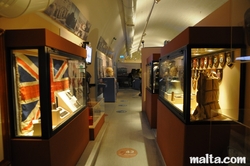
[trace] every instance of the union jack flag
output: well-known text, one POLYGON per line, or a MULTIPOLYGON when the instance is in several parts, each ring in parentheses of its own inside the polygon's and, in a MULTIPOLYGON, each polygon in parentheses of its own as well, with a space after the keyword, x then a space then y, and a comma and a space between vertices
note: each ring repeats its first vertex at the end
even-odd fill
POLYGON ((69 83, 68 68, 68 64, 66 60, 62 60, 56 59, 51 58, 50 62, 51 68, 50 66, 51 71, 50 75, 51 85, 51 99, 52 103, 55 103, 55 93, 59 91, 63 91, 69 89, 69 83))
POLYGON ((16 74, 17 80, 16 78, 17 84, 18 90, 17 90, 19 102, 18 103, 18 108, 19 112, 17 112, 17 118, 19 121, 17 120, 17 124, 20 130, 19 130, 22 134, 26 134, 32 131, 33 127, 32 120, 39 119, 40 117, 40 100, 39 95, 40 97, 39 86, 38 61, 38 57, 37 56, 27 55, 20 53, 15 53, 16 59, 16 74))
MULTIPOLYGON (((17 119, 19 119, 17 125, 20 130, 21 134, 26 134, 30 133, 33 129, 33 125, 32 121, 40 118, 40 103, 39 80, 39 74, 38 57, 33 55, 29 55, 17 52, 15 53, 16 61, 16 76, 18 91, 17 89, 18 97, 18 108, 19 112, 17 112, 17 119)), ((55 102, 55 92, 65 90, 69 88, 68 73, 68 65, 66 60, 60 60, 51 58, 50 63, 51 100, 51 102, 55 102)))

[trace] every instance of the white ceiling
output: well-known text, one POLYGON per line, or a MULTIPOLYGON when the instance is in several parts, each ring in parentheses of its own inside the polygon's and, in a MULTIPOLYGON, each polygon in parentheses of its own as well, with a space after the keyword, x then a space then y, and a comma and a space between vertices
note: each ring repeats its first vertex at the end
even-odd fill
MULTIPOLYGON (((186 28, 194 25, 226 2, 228 0, 162 0, 157 4, 155 4, 145 32, 146 36, 143 37, 144 43, 144 47, 161 47, 164 45, 164 41, 172 39, 186 28)), ((127 55, 125 43, 126 43, 126 36, 123 31, 124 29, 124 20, 122 4, 124 0, 72 0, 73 3, 79 8, 81 12, 92 25, 88 39, 92 44, 92 47, 96 47, 99 38, 101 35, 114 51, 114 57, 119 57, 119 55, 127 55), (114 36, 117 40, 112 41, 114 36)), ((142 34, 146 24, 147 19, 154 2, 154 0, 134 0, 136 3, 136 8, 134 26, 135 29, 134 34, 133 42, 131 50, 132 53, 137 51, 141 42, 142 34)))
MULTIPOLYGON (((140 50, 143 47, 161 47, 164 45, 164 41, 172 39, 189 26, 193 26, 205 17, 229 0, 71 0, 84 16, 91 24, 91 26, 87 40, 92 43, 91 44, 95 52, 100 36, 104 39, 113 52, 113 56, 115 61, 119 60, 119 55, 125 55, 126 59, 129 60, 141 59, 140 50), (134 12, 126 15, 127 11, 131 11, 129 5, 134 6, 134 12), (132 18, 127 21, 130 14, 132 18), (141 43, 143 39, 144 44, 141 43), (154 1, 160 1, 157 3, 154 1)), ((12 0, 10 1, 0 0, 0 7, 2 3, 11 3, 12 7, 19 4, 13 2, 18 2, 22 3, 22 1, 12 0)), ((33 3, 39 2, 39 4, 43 2, 43 6, 48 5, 48 1, 54 1, 52 0, 34 0, 33 3)), ((6 8, 1 8, 0 12, 6 8)), ((70 0, 62 0, 66 2, 70 0)))

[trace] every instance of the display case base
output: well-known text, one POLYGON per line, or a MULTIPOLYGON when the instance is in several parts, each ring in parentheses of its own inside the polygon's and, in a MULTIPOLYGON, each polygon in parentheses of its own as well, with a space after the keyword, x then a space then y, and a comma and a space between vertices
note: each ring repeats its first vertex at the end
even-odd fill
POLYGON ((89 139, 91 140, 95 140, 95 139, 103 125, 105 121, 105 116, 104 112, 101 112, 97 119, 93 122, 93 125, 90 125, 89 128, 89 139))
POLYGON ((230 129, 232 125, 230 121, 225 121, 218 123, 207 123, 185 124, 177 117, 162 103, 158 99, 157 126, 157 143, 165 161, 167 165, 179 165, 186 166, 193 165, 190 162, 190 156, 205 156, 207 153, 223 158, 227 155, 227 150, 229 146, 230 133, 230 129))
POLYGON ((76 165, 78 161, 86 147, 89 141, 88 122, 88 111, 84 110, 62 129, 57 133, 49 139, 35 138, 13 138, 11 141, 12 147, 11 152, 12 150, 12 161, 11 166, 18 166, 22 165, 29 166, 49 166, 76 165))
POLYGON ((151 93, 147 88, 146 93, 146 102, 147 100, 146 104, 147 108, 146 106, 146 114, 151 128, 157 128, 157 104, 158 94, 155 94, 151 93))

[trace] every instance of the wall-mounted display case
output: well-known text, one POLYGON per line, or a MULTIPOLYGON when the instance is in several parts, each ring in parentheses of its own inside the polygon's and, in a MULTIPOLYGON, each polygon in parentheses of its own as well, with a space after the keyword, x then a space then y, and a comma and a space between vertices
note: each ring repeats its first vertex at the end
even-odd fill
POLYGON ((9 90, 9 97, 10 119, 12 131, 13 157, 13 166, 17 163, 20 165, 31 165, 30 162, 40 162, 44 165, 50 165, 50 161, 60 165, 65 162, 75 162, 81 154, 89 139, 88 122, 87 100, 85 73, 86 72, 85 65, 86 50, 68 41, 45 29, 31 29, 29 30, 6 30, 5 35, 6 50, 7 70, 9 90), (57 160, 56 154, 65 156, 65 152, 69 153, 78 149, 77 157, 64 157, 63 160, 57 160), (49 154, 53 152, 56 148, 59 152, 49 156, 39 154, 45 151, 49 154), (33 143, 33 146, 22 148, 28 142, 33 143), (26 160, 23 155, 28 155, 32 160, 26 160), (28 154, 26 152, 32 152, 31 148, 36 149, 36 152, 28 154), (78 145, 80 140, 84 142, 80 146, 78 145), (73 147, 65 149, 63 147, 73 147), (87 134, 84 137, 82 133, 87 134))
POLYGON ((244 45, 227 45, 223 44, 199 45, 193 45, 189 44, 170 53, 160 58, 160 71, 159 96, 162 102, 168 106, 181 120, 187 123, 197 121, 213 121, 238 120, 241 113, 238 109, 242 107, 241 102, 242 93, 241 95, 242 89, 241 83, 243 78, 241 73, 243 69, 242 64, 232 62, 234 58, 244 55, 243 51, 244 45))

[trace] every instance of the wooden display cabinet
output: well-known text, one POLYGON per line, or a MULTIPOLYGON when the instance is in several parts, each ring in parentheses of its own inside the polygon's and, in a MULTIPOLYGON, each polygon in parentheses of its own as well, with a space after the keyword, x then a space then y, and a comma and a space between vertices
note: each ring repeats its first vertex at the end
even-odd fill
POLYGON ((15 166, 24 165, 48 166, 69 165, 76 165, 80 157, 88 143, 89 137, 88 111, 86 105, 86 101, 87 97, 86 92, 85 67, 86 50, 51 32, 45 29, 23 29, 19 30, 5 30, 6 64, 9 64, 5 71, 8 77, 8 95, 11 130, 11 151, 12 161, 11 165, 15 166))
POLYGON ((208 153, 215 156, 224 157, 228 155, 228 149, 230 138, 231 126, 235 124, 234 120, 241 121, 243 114, 241 108, 245 107, 243 101, 244 93, 244 76, 245 64, 234 63, 234 58, 244 55, 245 42, 244 39, 244 31, 243 27, 189 27, 170 42, 162 48, 161 56, 159 62, 160 73, 159 92, 159 99, 157 102, 157 142, 167 165, 190 165, 189 157, 194 156, 204 156, 208 153))

